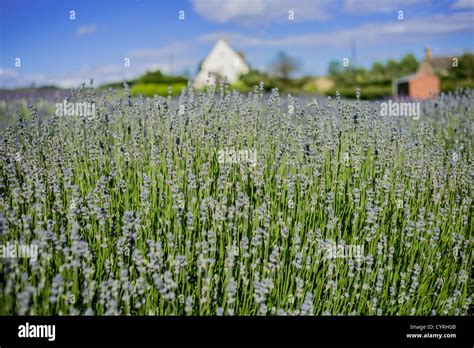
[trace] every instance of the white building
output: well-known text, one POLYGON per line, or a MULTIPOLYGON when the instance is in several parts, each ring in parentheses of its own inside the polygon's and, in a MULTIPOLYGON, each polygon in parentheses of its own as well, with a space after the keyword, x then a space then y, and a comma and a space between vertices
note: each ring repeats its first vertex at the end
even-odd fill
POLYGON ((207 85, 207 83, 214 84, 226 78, 229 83, 235 83, 239 78, 240 74, 245 74, 249 72, 249 67, 245 62, 242 56, 232 49, 226 41, 221 39, 215 45, 209 54, 201 64, 201 68, 196 78, 194 83, 197 88, 207 85), (209 80, 209 74, 211 74, 211 78, 209 80))

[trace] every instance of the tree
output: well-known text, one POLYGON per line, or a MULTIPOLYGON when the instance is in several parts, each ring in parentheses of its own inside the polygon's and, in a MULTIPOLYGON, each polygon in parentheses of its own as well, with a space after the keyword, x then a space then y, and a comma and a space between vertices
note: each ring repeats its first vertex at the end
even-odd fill
POLYGON ((386 72, 388 78, 399 77, 399 63, 396 61, 392 59, 390 59, 387 63, 385 68, 386 72))
POLYGON ((457 59, 457 66, 453 65, 449 70, 450 74, 457 78, 462 79, 473 79, 474 77, 474 55, 472 54, 466 53, 457 59))
POLYGON ((160 70, 155 70, 157 71, 148 71, 137 80, 137 83, 151 84, 154 83, 185 83, 187 82, 187 78, 183 76, 177 76, 167 75, 163 74, 160 70))
POLYGON ((418 62, 413 54, 408 54, 402 58, 399 64, 400 72, 403 75, 413 73, 417 71, 418 67, 418 62))
POLYGON ((328 74, 330 77, 334 77, 338 76, 341 72, 342 71, 342 67, 339 61, 337 60, 333 60, 329 63, 328 70, 328 74))
POLYGON ((289 79, 290 75, 294 72, 298 70, 298 64, 295 59, 283 52, 280 52, 276 60, 273 64, 273 70, 275 74, 283 79, 289 79))
POLYGON ((373 78, 376 79, 383 79, 385 75, 386 74, 384 65, 381 63, 377 61, 372 64, 371 72, 370 72, 373 78))

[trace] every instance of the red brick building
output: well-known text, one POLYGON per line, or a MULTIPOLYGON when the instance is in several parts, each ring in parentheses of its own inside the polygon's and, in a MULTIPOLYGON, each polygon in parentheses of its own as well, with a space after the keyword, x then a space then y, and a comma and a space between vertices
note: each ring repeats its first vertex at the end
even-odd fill
POLYGON ((446 75, 452 63, 452 57, 432 57, 431 51, 428 47, 425 51, 425 58, 420 64, 418 71, 414 74, 400 78, 394 81, 394 95, 405 96, 415 99, 429 99, 440 93, 440 81, 439 76, 446 75))
POLYGON ((440 80, 436 75, 424 72, 418 72, 418 73, 411 75, 406 76, 397 80, 396 85, 396 94, 400 96, 406 96, 415 99, 427 99, 431 98, 435 96, 439 93, 440 89, 440 80))

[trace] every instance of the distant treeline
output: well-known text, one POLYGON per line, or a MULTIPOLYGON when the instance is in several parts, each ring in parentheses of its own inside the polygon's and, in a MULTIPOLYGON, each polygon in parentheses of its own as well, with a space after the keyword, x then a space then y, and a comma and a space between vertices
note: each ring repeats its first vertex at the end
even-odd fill
MULTIPOLYGON (((389 59, 386 63, 374 62, 370 68, 344 66, 340 61, 332 61, 328 68, 328 78, 334 82, 334 86, 322 93, 326 95, 335 95, 337 90, 342 97, 355 98, 357 88, 362 89, 361 98, 367 99, 381 98, 392 94, 392 83, 394 79, 416 72, 420 64, 413 54, 409 54, 398 60, 389 59)), ((238 81, 229 87, 244 92, 249 92, 263 81, 263 87, 267 91, 277 88, 283 93, 301 94, 302 93, 310 94, 318 93, 315 83, 315 78, 311 76, 306 76, 298 78, 291 78, 284 75, 272 74, 253 69, 249 73, 242 75, 238 81)), ((127 84, 131 86, 131 95, 139 95, 152 96, 156 94, 164 96, 169 95, 179 95, 182 89, 186 87, 188 78, 184 76, 178 76, 166 75, 159 71, 148 72, 139 78, 127 81, 127 84)), ((458 87, 469 88, 474 88, 474 54, 464 54, 458 58, 458 66, 450 68, 446 76, 441 76, 441 88, 442 92, 455 91, 458 87)), ((114 83, 101 86, 101 88, 122 88, 124 83, 114 83)))
MULTIPOLYGON (((137 79, 125 81, 131 88, 131 93, 133 96, 138 95, 153 96, 154 94, 163 95, 168 95, 170 89, 172 95, 179 95, 180 91, 186 86, 188 78, 181 76, 165 75, 159 70, 155 71, 149 71, 137 79)), ((124 86, 122 81, 117 83, 112 83, 101 86, 101 89, 113 88, 120 89, 124 86)))
MULTIPOLYGON (((326 94, 333 95, 338 91, 343 97, 355 97, 355 92, 356 88, 361 88, 363 92, 361 97, 367 99, 379 98, 388 95, 392 94, 392 83, 394 79, 416 72, 420 64, 413 54, 408 54, 398 61, 392 59, 387 61, 386 63, 376 62, 372 64, 371 68, 367 69, 360 67, 345 67, 338 61, 333 61, 329 64, 328 71, 328 77, 334 81, 334 87, 327 91, 326 94)), ((458 88, 474 88, 474 54, 466 53, 458 58, 457 66, 449 68, 447 76, 440 76, 441 88, 442 92, 454 91, 458 88)))

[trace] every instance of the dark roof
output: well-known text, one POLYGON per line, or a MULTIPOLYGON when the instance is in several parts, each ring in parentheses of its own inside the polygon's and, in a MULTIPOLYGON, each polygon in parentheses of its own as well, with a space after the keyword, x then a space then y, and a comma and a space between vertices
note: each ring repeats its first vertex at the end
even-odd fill
POLYGON ((236 52, 241 58, 241 59, 245 61, 245 56, 244 52, 240 51, 236 51, 236 52))
POLYGON ((442 57, 433 57, 428 59, 434 67, 435 69, 440 70, 448 70, 452 65, 452 59, 453 57, 448 56, 444 56, 442 57))

